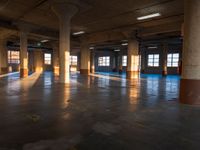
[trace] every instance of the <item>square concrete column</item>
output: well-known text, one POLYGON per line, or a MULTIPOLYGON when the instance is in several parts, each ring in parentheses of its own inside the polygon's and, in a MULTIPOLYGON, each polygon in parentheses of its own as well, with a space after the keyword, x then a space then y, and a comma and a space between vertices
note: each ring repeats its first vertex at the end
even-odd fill
POLYGON ((128 46, 127 57, 128 61, 127 59, 128 62, 127 67, 127 79, 129 79, 138 78, 139 74, 139 44, 137 40, 135 39, 129 39, 128 46))
POLYGON ((8 73, 8 53, 6 45, 7 47, 6 43, 7 45, 7 40, 3 39, 1 39, 0 42, 0 74, 3 74, 8 73))
POLYGON ((42 50, 38 49, 34 50, 33 54, 34 52, 34 71, 37 72, 43 72, 44 60, 43 54, 42 50))
POLYGON ((198 0, 185 0, 185 4, 184 23, 184 40, 183 59, 182 66, 183 66, 181 82, 180 87, 180 102, 182 103, 196 105, 200 105, 200 76, 200 1, 198 0))
POLYGON ((81 62, 80 73, 82 74, 86 74, 86 75, 90 74, 90 54, 89 45, 86 43, 82 43, 81 46, 81 62))
POLYGON ((28 50, 27 39, 27 32, 23 31, 21 31, 20 34, 20 77, 23 78, 28 76, 28 56, 27 52, 28 54, 27 48, 28 50))

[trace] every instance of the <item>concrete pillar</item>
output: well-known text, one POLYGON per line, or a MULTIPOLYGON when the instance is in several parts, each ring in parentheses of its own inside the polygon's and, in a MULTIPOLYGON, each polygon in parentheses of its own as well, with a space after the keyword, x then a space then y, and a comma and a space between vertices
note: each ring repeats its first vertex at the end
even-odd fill
POLYGON ((7 40, 3 39, 1 39, 0 42, 0 74, 3 74, 8 73, 8 53, 6 45, 7 44, 7 40))
POLYGON ((167 60, 168 48, 168 44, 167 43, 163 43, 162 45, 163 53, 163 58, 162 71, 162 75, 165 76, 168 74, 167 69, 167 60))
POLYGON ((23 78, 28 76, 28 58, 27 51, 28 47, 27 42, 27 32, 25 31, 21 31, 20 34, 20 77, 23 78))
POLYGON ((33 54, 34 52, 34 72, 43 72, 44 60, 43 54, 42 50, 38 49, 34 50, 33 54))
POLYGON ((91 68, 90 69, 91 73, 95 73, 95 50, 92 50, 91 53, 91 68))
POLYGON ((28 65, 29 71, 34 72, 34 51, 30 51, 28 54, 28 65))
POLYGON ((142 48, 141 53, 141 57, 140 55, 141 59, 141 71, 139 72, 144 73, 145 73, 146 60, 145 62, 146 58, 146 49, 144 48, 142 48))
POLYGON ((135 39, 130 39, 128 44, 127 59, 128 59, 127 62, 128 60, 127 69, 127 79, 129 79, 138 78, 139 74, 139 44, 137 40, 135 39))
POLYGON ((122 73, 123 69, 122 62, 122 52, 121 50, 118 54, 118 72, 121 73, 122 73))
POLYGON ((53 71, 55 75, 59 75, 59 46, 60 45, 56 44, 54 45, 53 46, 53 71))
POLYGON ((59 75, 60 75, 59 79, 61 83, 69 83, 70 81, 70 22, 72 17, 78 10, 78 9, 74 3, 73 5, 73 1, 69 1, 69 0, 64 1, 60 0, 62 1, 53 1, 52 6, 53 11, 55 12, 59 19, 60 27, 59 47, 59 75))
POLYGON ((185 0, 185 4, 184 23, 184 39, 183 60, 183 69, 181 81, 180 86, 180 102, 182 103, 196 105, 200 105, 200 94, 199 90, 200 86, 200 38, 200 27, 199 29, 200 23, 200 1, 198 0, 185 0))
POLYGON ((80 73, 82 74, 86 74, 86 75, 90 74, 90 54, 89 45, 86 43, 82 43, 81 46, 81 62, 80 73))

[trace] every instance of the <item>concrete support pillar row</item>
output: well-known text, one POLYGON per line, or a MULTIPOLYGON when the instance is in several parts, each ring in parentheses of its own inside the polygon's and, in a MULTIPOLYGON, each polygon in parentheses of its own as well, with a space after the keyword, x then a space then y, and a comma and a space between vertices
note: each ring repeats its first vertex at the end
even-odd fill
POLYGON ((81 46, 81 64, 80 73, 83 74, 87 75, 90 74, 90 54, 89 45, 86 43, 82 43, 81 46))
POLYGON ((129 79, 138 78, 139 76, 139 44, 137 40, 135 39, 129 39, 128 46, 127 57, 128 61, 127 59, 128 62, 127 67, 127 79, 129 79))
POLYGON ((37 72, 43 72, 44 60, 43 54, 42 50, 37 49, 39 50, 34 50, 34 71, 37 72))
POLYGON ((3 74, 8 73, 8 54, 6 46, 7 40, 5 39, 0 39, 0 74, 3 74))
POLYGON ((27 51, 28 47, 27 42, 27 32, 25 31, 21 31, 20 34, 20 77, 23 78, 28 76, 28 56, 27 51))
POLYGON ((184 23, 184 39, 183 60, 183 68, 182 77, 180 85, 180 102, 182 103, 196 105, 200 105, 200 94, 199 90, 200 86, 200 44, 200 27, 199 29, 200 23, 200 1, 198 0, 185 0, 185 4, 184 23))
POLYGON ((78 8, 73 3, 73 1, 54 1, 52 4, 53 11, 55 12, 59 19, 60 24, 60 28, 59 47, 59 68, 60 82, 63 83, 69 83, 70 81, 70 22, 72 17, 78 10, 78 8))

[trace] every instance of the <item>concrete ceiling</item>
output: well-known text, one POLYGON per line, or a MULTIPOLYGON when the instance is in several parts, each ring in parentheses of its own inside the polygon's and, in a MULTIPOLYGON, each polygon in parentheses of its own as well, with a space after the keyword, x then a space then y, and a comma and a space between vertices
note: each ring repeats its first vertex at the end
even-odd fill
MULTIPOLYGON (((81 4, 80 11, 72 19, 72 24, 71 28, 73 32, 84 30, 90 38, 99 34, 100 38, 97 38, 97 41, 93 40, 89 41, 92 43, 99 42, 104 42, 107 40, 111 40, 113 39, 106 39, 108 33, 110 37, 117 37, 113 40, 127 38, 127 33, 133 30, 138 30, 141 37, 150 36, 154 36, 157 34, 174 32, 179 34, 181 29, 181 25, 183 22, 183 0, 117 0, 81 0, 81 4), (162 16, 157 18, 143 21, 138 21, 136 18, 140 16, 146 15, 157 12, 162 13, 162 16)), ((43 38, 48 37, 53 37, 58 38, 58 33, 59 23, 58 19, 51 9, 50 4, 48 0, 0 0, 0 26, 17 30, 14 24, 15 22, 22 21, 26 22, 35 26, 34 30, 32 32, 35 36, 38 34, 43 35, 43 38)))

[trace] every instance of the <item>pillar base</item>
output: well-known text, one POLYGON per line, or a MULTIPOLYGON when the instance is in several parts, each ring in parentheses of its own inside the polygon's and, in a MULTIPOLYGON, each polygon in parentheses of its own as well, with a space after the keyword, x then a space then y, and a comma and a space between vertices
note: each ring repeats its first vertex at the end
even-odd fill
POLYGON ((126 78, 129 79, 134 79, 139 78, 139 71, 127 71, 126 74, 126 78))
POLYGON ((80 74, 87 75, 91 74, 90 73, 90 70, 88 69, 80 69, 80 74))
POLYGON ((181 79, 180 86, 180 103, 192 105, 200 105, 200 94, 199 90, 200 84, 200 80, 186 79, 181 79))
POLYGON ((162 71, 162 76, 167 76, 167 71, 162 71))
POLYGON ((59 75, 59 67, 55 67, 54 66, 53 71, 55 75, 59 75))
POLYGON ((95 69, 91 69, 90 71, 91 73, 95 73, 95 69))
POLYGON ((9 72, 9 68, 7 67, 2 67, 1 70, 1 74, 7 74, 9 72))
POLYGON ((23 78, 28 77, 28 69, 20 69, 20 77, 23 78))

